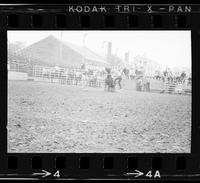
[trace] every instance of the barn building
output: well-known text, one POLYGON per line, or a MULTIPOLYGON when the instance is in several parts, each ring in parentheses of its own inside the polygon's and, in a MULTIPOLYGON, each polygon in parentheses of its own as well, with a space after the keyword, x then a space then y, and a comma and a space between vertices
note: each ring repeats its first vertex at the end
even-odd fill
POLYGON ((66 42, 61 41, 53 36, 49 36, 23 49, 17 54, 19 55, 17 63, 18 61, 20 64, 23 59, 25 63, 29 65, 37 65, 51 67, 58 66, 63 67, 67 67, 80 68, 82 64, 95 65, 93 66, 103 67, 108 66, 106 59, 105 59, 86 47, 83 47, 66 42))

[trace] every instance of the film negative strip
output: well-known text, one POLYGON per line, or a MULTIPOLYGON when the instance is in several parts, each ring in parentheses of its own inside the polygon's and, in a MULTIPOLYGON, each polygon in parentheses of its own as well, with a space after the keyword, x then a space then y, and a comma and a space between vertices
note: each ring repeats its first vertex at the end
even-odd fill
POLYGON ((62 180, 75 179, 164 180, 200 180, 200 95, 199 83, 200 73, 199 69, 200 51, 200 5, 121 4, 51 4, 47 5, 37 4, 0 4, 0 20, 1 100, 0 143, 0 180, 33 179, 58 179, 62 180))

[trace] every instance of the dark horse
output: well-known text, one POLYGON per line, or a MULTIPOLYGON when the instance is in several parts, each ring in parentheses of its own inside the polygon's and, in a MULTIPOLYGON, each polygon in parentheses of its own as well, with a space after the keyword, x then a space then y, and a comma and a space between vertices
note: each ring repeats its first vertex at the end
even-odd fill
POLYGON ((104 90, 106 91, 106 90, 111 92, 115 90, 115 83, 111 75, 112 74, 108 74, 105 80, 105 86, 104 90))

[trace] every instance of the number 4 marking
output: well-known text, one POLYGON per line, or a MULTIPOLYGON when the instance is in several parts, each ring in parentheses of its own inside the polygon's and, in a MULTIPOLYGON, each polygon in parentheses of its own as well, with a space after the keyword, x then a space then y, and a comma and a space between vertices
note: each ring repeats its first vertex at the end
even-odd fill
POLYGON ((59 170, 55 172, 53 176, 56 177, 60 177, 60 175, 59 170))
POLYGON ((145 176, 151 178, 152 176, 152 171, 151 170, 148 172, 147 173, 145 176))
POLYGON ((154 177, 152 178, 161 178, 160 172, 157 170, 154 175, 153 177, 152 172, 150 169, 150 172, 149 170, 145 176, 150 178, 154 177))

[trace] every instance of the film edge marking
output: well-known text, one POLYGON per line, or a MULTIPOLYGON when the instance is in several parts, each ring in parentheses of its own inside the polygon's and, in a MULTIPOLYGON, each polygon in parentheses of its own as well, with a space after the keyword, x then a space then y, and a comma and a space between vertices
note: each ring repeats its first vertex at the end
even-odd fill
POLYGON ((51 173, 45 170, 41 170, 43 171, 39 173, 34 173, 32 174, 37 176, 38 175, 42 175, 43 178, 51 175, 51 173))

